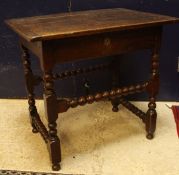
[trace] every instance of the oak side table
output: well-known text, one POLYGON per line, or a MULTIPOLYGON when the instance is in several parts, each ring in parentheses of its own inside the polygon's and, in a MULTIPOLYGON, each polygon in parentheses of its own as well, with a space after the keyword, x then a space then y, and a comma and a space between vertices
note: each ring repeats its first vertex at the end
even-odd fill
POLYGON ((147 138, 152 140, 156 125, 156 120, 157 116, 155 99, 159 89, 159 53, 161 41, 162 28, 164 24, 179 22, 179 19, 172 17, 154 14, 119 8, 107 9, 56 14, 50 15, 7 20, 6 23, 19 35, 22 51, 22 60, 24 67, 26 86, 28 97, 29 109, 31 122, 34 133, 39 132, 47 144, 52 163, 52 170, 59 170, 61 158, 60 140, 57 135, 57 126, 56 121, 58 117, 58 113, 66 112, 70 108, 81 106, 102 100, 111 100, 114 112, 118 112, 118 105, 121 104, 138 116, 143 121, 146 126, 147 138), (114 78, 114 86, 110 91, 106 91, 77 98, 57 98, 54 87, 54 80, 75 76, 92 71, 101 70, 107 66, 102 64, 92 67, 83 68, 76 70, 66 71, 60 74, 54 74, 53 69, 56 64, 61 64, 67 62, 71 62, 82 59, 84 60, 92 58, 119 55, 135 51, 142 49, 151 49, 151 76, 149 80, 140 84, 132 85, 128 87, 119 88, 116 78, 114 78), (46 115, 48 122, 48 130, 41 121, 35 105, 34 87, 42 82, 44 85, 44 100, 46 115), (148 111, 145 113, 123 98, 127 95, 142 92, 147 91, 149 95, 148 111), (36 55, 40 62, 43 77, 38 76, 33 74, 29 58, 29 50, 36 55))

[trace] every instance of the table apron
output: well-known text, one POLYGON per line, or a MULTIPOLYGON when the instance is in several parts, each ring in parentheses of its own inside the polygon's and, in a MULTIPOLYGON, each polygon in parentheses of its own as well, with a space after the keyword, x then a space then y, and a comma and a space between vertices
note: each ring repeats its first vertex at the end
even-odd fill
POLYGON ((56 40, 44 41, 42 44, 44 56, 43 60, 51 59, 53 58, 56 63, 60 63, 64 62, 73 61, 81 59, 84 59, 100 57, 115 55, 127 53, 138 50, 143 49, 148 49, 153 47, 155 43, 155 39, 156 35, 158 35, 160 31, 159 28, 154 27, 156 28, 147 28, 135 30, 120 31, 100 34, 96 35, 92 35, 79 37, 68 38, 56 40))

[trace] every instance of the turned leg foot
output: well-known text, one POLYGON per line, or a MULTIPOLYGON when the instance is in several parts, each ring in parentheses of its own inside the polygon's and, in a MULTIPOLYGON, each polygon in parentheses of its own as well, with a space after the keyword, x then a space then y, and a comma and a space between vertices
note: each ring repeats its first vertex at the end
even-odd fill
POLYGON ((152 137, 154 137, 152 133, 147 133, 146 138, 150 140, 154 138, 152 137))
POLYGON ((119 100, 117 99, 113 99, 112 101, 111 99, 112 109, 113 112, 118 112, 119 110, 119 106, 118 108, 119 104, 119 100))
POLYGON ((61 154, 60 141, 58 137, 56 135, 53 139, 52 137, 51 139, 48 143, 48 149, 49 151, 52 164, 52 170, 56 171, 60 170, 61 166, 60 168, 61 154))
POLYGON ((52 166, 52 170, 55 171, 59 171, 61 169, 60 164, 53 164, 52 166))
POLYGON ((28 96, 29 110, 30 120, 32 128, 32 133, 38 133, 38 130, 35 125, 33 119, 37 113, 37 110, 35 104, 34 96, 32 94, 28 96))
POLYGON ((114 112, 118 112, 119 110, 118 106, 113 106, 112 111, 114 112))
POLYGON ((154 101, 154 98, 151 98, 151 101, 148 106, 149 106, 149 110, 147 112, 146 124, 146 128, 147 136, 146 134, 147 139, 153 139, 155 130, 156 130, 156 124, 157 114, 155 109, 156 107, 156 105, 154 101))
POLYGON ((38 129, 37 131, 36 127, 31 126, 33 127, 32 130, 33 133, 38 133, 38 129))

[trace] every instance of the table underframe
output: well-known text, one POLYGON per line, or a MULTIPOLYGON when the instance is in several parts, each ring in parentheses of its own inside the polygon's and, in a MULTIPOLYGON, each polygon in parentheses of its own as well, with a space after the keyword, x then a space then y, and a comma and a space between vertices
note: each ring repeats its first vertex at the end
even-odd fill
MULTIPOLYGON (((114 61, 109 65, 102 64, 91 67, 83 68, 75 70, 67 71, 60 74, 53 74, 53 67, 55 63, 51 66, 47 65, 43 59, 39 60, 44 63, 41 63, 41 67, 43 72, 43 77, 40 77, 33 74, 31 67, 29 50, 33 48, 29 44, 21 39, 22 56, 22 60, 24 67, 26 86, 28 96, 28 100, 31 123, 33 129, 31 130, 35 133, 39 132, 44 140, 47 144, 51 159, 52 163, 52 170, 60 170, 61 153, 60 144, 60 140, 57 135, 57 126, 56 122, 59 113, 67 112, 69 108, 74 108, 78 106, 82 106, 103 100, 107 100, 111 101, 113 107, 112 110, 117 113, 119 104, 121 104, 141 119, 145 125, 148 139, 152 139, 156 128, 156 120, 157 116, 156 107, 156 103, 155 103, 159 88, 159 56, 161 37, 161 30, 158 32, 153 32, 154 40, 153 44, 150 49, 152 54, 151 59, 151 75, 149 80, 145 82, 139 84, 133 85, 127 87, 119 88, 116 75, 116 62, 114 61), (70 77, 75 76, 93 71, 97 71, 106 69, 107 68, 113 70, 113 87, 111 90, 89 95, 76 98, 58 98, 55 91, 54 86, 54 81, 58 79, 62 79, 70 77), (40 84, 38 83, 43 83, 44 87, 44 100, 46 115, 48 122, 48 130, 44 125, 41 120, 36 108, 35 103, 34 87, 40 84), (149 95, 149 100, 148 109, 146 113, 142 111, 132 104, 126 100, 125 101, 125 96, 132 94, 143 92, 143 91, 147 91, 149 95)), ((111 41, 105 38, 104 43, 105 47, 109 47, 111 41)), ((152 31, 151 34, 152 37, 152 31)))

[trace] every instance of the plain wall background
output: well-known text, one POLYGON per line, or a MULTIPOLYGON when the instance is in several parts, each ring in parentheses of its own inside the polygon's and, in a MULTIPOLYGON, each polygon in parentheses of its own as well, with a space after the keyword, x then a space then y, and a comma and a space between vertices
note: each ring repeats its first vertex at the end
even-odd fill
MULTIPOLYGON (((5 19, 49 14, 52 13, 58 13, 67 11, 67 0, 11 0, 0 0, 0 98, 22 98, 26 97, 26 94, 24 86, 24 80, 21 61, 20 58, 20 50, 18 46, 18 37, 5 25, 4 21, 5 19)), ((179 73, 177 73, 177 68, 179 56, 179 24, 174 25, 169 25, 164 27, 161 54, 160 70, 161 80, 160 92, 158 96, 158 100, 179 101, 179 73)), ((111 8, 119 7, 157 13, 179 17, 179 0, 72 0, 72 11, 92 9, 111 8)), ((90 83, 92 93, 98 91, 110 88, 111 80, 111 74, 107 70, 102 72, 92 73, 66 80, 60 81, 56 84, 56 88, 58 88, 58 95, 63 96, 77 96, 82 95, 86 92, 83 86, 84 82, 86 78, 90 83)), ((144 80, 149 77, 149 72, 150 68, 149 64, 150 60, 150 53, 147 51, 140 51, 142 52, 132 53, 121 57, 120 62, 119 69, 121 85, 133 83, 144 80)), ((55 70, 59 72, 65 69, 70 69, 83 66, 87 66, 98 63, 110 61, 110 58, 101 59, 82 62, 72 63, 65 64, 57 67, 55 70)), ((37 59, 32 55, 32 65, 35 72, 40 74, 39 65, 37 59)), ((143 94, 130 97, 133 99, 142 100, 147 100, 147 94, 143 94)), ((41 86, 37 88, 37 96, 40 97, 42 96, 41 86)))

